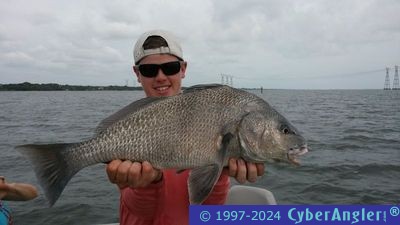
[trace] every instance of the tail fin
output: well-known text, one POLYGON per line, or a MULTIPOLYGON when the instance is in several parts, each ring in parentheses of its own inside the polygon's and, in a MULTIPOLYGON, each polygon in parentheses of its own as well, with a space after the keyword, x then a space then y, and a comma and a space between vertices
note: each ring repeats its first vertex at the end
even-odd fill
POLYGON ((73 144, 54 144, 40 145, 31 144, 18 146, 15 148, 23 155, 28 158, 33 166, 36 176, 45 193, 45 195, 49 202, 51 207, 57 200, 68 182, 78 171, 85 167, 75 160, 68 158, 68 148, 73 144))

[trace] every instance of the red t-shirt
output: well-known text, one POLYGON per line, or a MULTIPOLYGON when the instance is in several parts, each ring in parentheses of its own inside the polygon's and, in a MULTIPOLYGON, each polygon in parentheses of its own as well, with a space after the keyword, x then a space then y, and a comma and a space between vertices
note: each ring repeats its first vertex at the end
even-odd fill
MULTIPOLYGON (((153 184, 145 188, 125 188, 120 190, 121 194, 120 209, 120 225, 184 225, 189 223, 189 201, 187 183, 189 172, 188 170, 178 174, 175 170, 163 170, 163 179, 159 183, 153 184)), ((209 205, 216 205, 225 203, 230 185, 230 181, 228 176, 223 174, 214 187, 212 192, 209 196, 203 203, 209 205)))

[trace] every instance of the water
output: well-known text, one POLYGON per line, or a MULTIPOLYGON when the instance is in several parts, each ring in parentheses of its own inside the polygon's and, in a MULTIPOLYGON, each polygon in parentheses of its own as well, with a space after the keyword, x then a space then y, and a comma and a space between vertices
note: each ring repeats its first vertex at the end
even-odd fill
MULTIPOLYGON (((400 204, 400 91, 362 90, 323 90, 319 91, 303 90, 264 90, 263 94, 257 93, 285 115, 307 138, 312 151, 302 158, 302 167, 296 167, 280 164, 267 164, 266 175, 254 185, 264 187, 273 192, 279 204, 400 204)), ((66 92, 0 92, 0 173, 10 181, 26 182, 38 185, 28 162, 12 148, 16 145, 38 142, 74 142, 83 140, 92 136, 95 128, 101 120, 132 101, 144 97, 142 92, 123 91, 83 92, 66 92)), ((69 183, 58 201, 52 208, 48 208, 42 192, 38 198, 28 202, 10 202, 17 224, 87 224, 110 223, 118 221, 119 195, 117 187, 108 182, 104 165, 96 165, 80 171, 69 183)))

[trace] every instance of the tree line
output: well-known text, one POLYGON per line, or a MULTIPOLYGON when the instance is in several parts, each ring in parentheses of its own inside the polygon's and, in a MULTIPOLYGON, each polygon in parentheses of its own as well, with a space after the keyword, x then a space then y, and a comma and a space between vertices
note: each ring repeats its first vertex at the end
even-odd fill
POLYGON ((116 85, 104 86, 93 86, 71 85, 63 85, 54 83, 40 84, 25 82, 24 83, 12 84, 0 84, 0 91, 91 91, 112 90, 116 90, 120 91, 125 90, 142 90, 142 87, 114 86, 116 85))

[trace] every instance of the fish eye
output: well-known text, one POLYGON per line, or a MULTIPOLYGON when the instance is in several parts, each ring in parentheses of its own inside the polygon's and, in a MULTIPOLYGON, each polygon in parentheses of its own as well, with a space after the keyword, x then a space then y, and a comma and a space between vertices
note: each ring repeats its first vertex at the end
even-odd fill
POLYGON ((287 128, 283 128, 282 132, 285 134, 288 134, 289 133, 289 129, 287 128))
POLYGON ((288 126, 283 126, 281 129, 282 133, 285 134, 296 134, 295 131, 291 130, 288 126))

